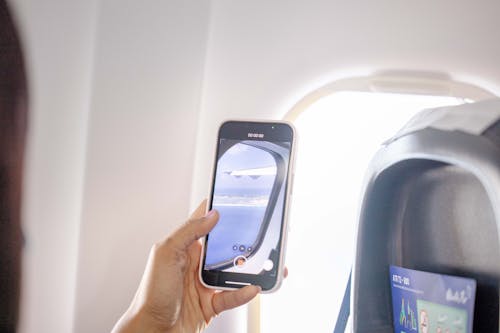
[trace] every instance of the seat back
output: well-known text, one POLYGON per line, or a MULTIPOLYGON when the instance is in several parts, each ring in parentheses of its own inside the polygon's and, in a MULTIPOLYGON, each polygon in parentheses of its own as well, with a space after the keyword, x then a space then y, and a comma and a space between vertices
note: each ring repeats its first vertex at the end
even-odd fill
POLYGON ((389 279, 389 265, 395 265, 407 268, 473 278, 477 280, 477 290, 474 320, 474 332, 498 332, 500 259, 500 99, 470 104, 423 111, 393 138, 384 144, 372 161, 366 178, 358 223, 356 256, 353 271, 353 281, 351 309, 354 332, 363 333, 393 332, 391 294, 389 279))

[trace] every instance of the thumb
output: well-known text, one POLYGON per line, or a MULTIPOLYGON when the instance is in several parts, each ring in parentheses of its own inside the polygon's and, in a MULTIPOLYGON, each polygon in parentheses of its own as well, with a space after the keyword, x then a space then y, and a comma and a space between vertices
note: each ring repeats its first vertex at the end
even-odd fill
POLYGON ((212 307, 213 311, 216 315, 222 312, 242 305, 247 303, 255 297, 261 290, 261 286, 252 285, 250 286, 245 286, 244 288, 231 291, 224 291, 217 293, 213 294, 212 303, 212 307))

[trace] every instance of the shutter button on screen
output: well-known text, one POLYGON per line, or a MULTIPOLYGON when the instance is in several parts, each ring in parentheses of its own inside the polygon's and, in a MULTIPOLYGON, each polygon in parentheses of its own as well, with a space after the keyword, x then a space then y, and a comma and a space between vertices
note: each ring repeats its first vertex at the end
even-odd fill
POLYGON ((233 261, 234 266, 239 269, 242 269, 245 265, 247 261, 247 258, 244 256, 237 256, 233 261))

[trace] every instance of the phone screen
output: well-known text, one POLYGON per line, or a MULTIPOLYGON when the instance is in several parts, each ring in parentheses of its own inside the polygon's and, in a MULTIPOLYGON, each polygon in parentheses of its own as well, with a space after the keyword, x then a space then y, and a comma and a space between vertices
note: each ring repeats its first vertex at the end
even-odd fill
POLYGON ((207 280, 218 286, 241 286, 247 284, 257 284, 269 289, 275 283, 281 256, 283 234, 293 138, 293 131, 289 125, 280 123, 271 124, 267 123, 228 122, 223 124, 219 132, 214 179, 210 208, 218 210, 220 217, 219 222, 206 238, 203 272, 207 280))

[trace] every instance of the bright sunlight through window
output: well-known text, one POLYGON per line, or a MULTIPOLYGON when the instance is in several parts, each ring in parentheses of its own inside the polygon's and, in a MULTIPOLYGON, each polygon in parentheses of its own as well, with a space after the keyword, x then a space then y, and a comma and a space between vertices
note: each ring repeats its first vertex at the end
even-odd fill
POLYGON ((293 202, 291 206, 291 227, 286 261, 290 274, 280 290, 271 296, 263 295, 261 299, 261 333, 300 332, 331 333, 334 327, 353 260, 355 242, 354 233, 364 176, 371 158, 383 142, 391 137, 413 116, 421 109, 465 103, 463 99, 451 97, 363 92, 336 92, 317 101, 300 114, 295 123, 299 134, 293 202))

